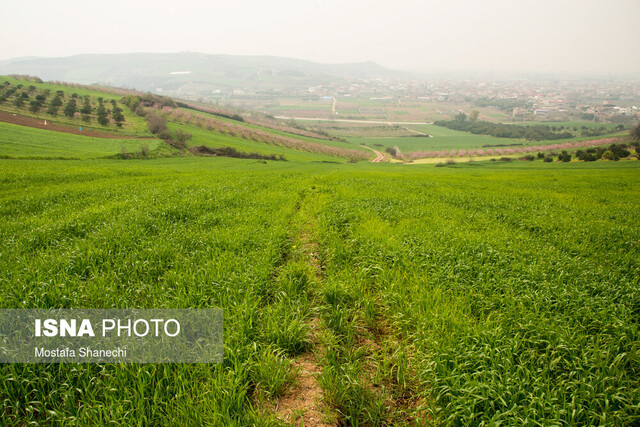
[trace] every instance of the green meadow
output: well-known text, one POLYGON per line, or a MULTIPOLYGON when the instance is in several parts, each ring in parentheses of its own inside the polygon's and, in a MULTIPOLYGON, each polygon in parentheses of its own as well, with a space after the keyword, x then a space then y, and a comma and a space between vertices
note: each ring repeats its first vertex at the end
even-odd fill
POLYGON ((161 148, 162 141, 157 139, 117 139, 92 137, 32 128, 0 122, 0 156, 23 158, 93 158, 113 156, 119 154, 124 150, 128 152, 138 152, 144 144, 151 150, 156 151, 161 148))
MULTIPOLYGON (((411 129, 428 134, 432 138, 418 137, 386 137, 346 138, 351 142, 359 144, 363 143, 368 146, 389 147, 398 147, 402 153, 415 151, 458 150, 463 150, 499 147, 512 144, 526 146, 535 146, 549 144, 556 144, 564 142, 571 142, 607 138, 624 137, 628 135, 628 131, 604 135, 599 137, 577 137, 565 140, 547 141, 530 141, 496 137, 485 135, 477 135, 433 125, 406 125, 411 129)), ((558 122, 553 125, 573 125, 574 122, 558 122)))
POLYGON ((0 283, 3 308, 222 308, 225 318, 225 353, 223 364, 174 364, 0 365, 1 425, 271 425, 308 424, 312 407, 328 425, 633 425, 640 422, 640 282, 640 162, 546 163, 471 163, 438 168, 428 165, 318 163, 302 157, 285 162, 218 158, 179 157, 144 160, 0 160, 0 283), (300 393, 301 382, 314 389, 312 405, 300 408, 287 404, 300 393))
POLYGON ((410 129, 430 135, 432 137, 416 137, 412 136, 404 137, 390 137, 378 138, 374 137, 358 138, 348 138, 348 140, 354 143, 363 143, 369 146, 376 146, 373 144, 381 144, 384 148, 389 147, 398 147, 401 152, 422 151, 443 150, 454 149, 459 150, 476 149, 481 148, 485 145, 512 144, 521 144, 526 142, 504 138, 500 138, 484 135, 475 135, 465 132, 457 131, 434 125, 406 125, 410 129))

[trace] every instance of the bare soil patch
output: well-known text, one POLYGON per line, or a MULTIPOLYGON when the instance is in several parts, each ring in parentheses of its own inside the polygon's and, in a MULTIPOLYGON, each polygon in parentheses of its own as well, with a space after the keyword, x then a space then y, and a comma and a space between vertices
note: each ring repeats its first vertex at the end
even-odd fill
POLYGON ((317 382, 316 377, 320 372, 322 368, 316 363, 313 353, 306 353, 295 359, 291 362, 298 371, 300 375, 298 379, 291 389, 283 396, 278 401, 275 410, 278 418, 283 421, 292 425, 309 427, 324 426, 332 426, 323 420, 323 411, 321 406, 322 394, 322 390, 317 382))
POLYGON ((83 126, 82 131, 78 128, 83 125, 73 126, 54 122, 48 119, 41 119, 3 111, 0 111, 0 122, 2 122, 53 131, 86 136, 102 138, 121 139, 154 139, 152 138, 143 138, 105 132, 93 129, 89 129, 83 126))

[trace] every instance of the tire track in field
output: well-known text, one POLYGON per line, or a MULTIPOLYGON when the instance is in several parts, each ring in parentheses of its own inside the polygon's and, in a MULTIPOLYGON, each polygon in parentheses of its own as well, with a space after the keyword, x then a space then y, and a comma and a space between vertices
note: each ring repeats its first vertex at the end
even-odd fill
POLYGON ((379 151, 364 145, 361 146, 372 151, 376 154, 376 158, 375 158, 370 162, 375 163, 376 163, 384 161, 385 158, 383 153, 379 151))
MULTIPOLYGON (((324 393, 317 380, 322 370, 319 360, 324 351, 321 345, 320 335, 323 327, 320 317, 316 313, 308 323, 310 330, 310 348, 304 353, 297 356, 292 359, 293 368, 298 372, 298 378, 289 391, 279 397, 273 409, 278 419, 288 424, 315 427, 332 426, 336 424, 325 421, 328 415, 329 411, 323 403, 324 393)), ((320 256, 320 247, 315 235, 315 216, 308 210, 317 203, 318 196, 313 185, 310 190, 306 190, 297 204, 291 222, 293 250, 287 262, 302 263, 309 267, 311 278, 310 294, 315 294, 322 280, 324 268, 320 256)))

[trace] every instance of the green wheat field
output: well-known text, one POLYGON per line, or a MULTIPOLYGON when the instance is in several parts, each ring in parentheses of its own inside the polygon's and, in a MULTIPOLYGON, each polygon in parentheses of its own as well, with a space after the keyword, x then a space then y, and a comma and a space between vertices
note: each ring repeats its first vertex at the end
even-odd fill
POLYGON ((0 282, 3 308, 167 308, 220 307, 225 314, 225 358, 220 365, 5 365, 0 367, 1 424, 126 425, 279 425, 270 405, 296 384, 296 360, 307 353, 317 365, 325 422, 358 425, 443 424, 619 425, 639 423, 640 215, 638 208, 640 176, 638 162, 473 164, 441 168, 382 164, 339 165, 208 158, 142 160, 0 160, 0 282))

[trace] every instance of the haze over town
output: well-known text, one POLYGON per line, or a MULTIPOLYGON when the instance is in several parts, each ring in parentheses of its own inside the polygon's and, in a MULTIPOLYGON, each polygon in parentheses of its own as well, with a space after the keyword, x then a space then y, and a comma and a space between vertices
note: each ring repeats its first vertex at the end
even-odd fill
POLYGON ((232 2, 209 2, 201 0, 186 0, 179 3, 165 1, 112 1, 98 9, 79 0, 66 0, 50 4, 31 0, 3 5, 5 16, 24 17, 20 19, 6 19, 0 29, 1 59, 30 56, 58 57, 87 53, 168 52, 184 51, 244 55, 271 55, 305 59, 323 63, 341 63, 373 61, 389 68, 422 72, 472 72, 535 73, 580 76, 631 76, 640 72, 640 58, 633 54, 635 20, 640 14, 640 3, 634 0, 594 1, 565 0, 560 2, 546 0, 513 2, 503 0, 442 2, 407 0, 383 7, 369 1, 310 0, 306 1, 277 0, 270 2, 243 0, 232 2))

